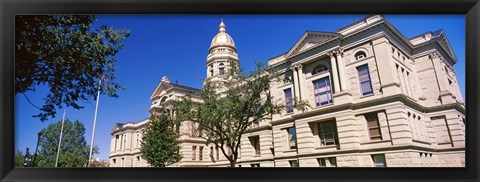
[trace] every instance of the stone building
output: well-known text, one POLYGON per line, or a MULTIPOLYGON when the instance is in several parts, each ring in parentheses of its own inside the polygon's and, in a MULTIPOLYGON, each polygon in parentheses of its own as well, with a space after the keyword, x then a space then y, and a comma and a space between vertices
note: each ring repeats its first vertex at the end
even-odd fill
MULTIPOLYGON (((243 167, 457 167, 465 167, 465 106, 453 66, 458 61, 443 30, 427 32, 412 38, 406 38, 381 15, 372 15, 333 32, 306 31, 293 47, 285 53, 268 60, 268 65, 279 69, 284 79, 271 85, 271 92, 278 102, 288 106, 285 111, 259 123, 250 129, 242 137, 240 153, 237 165, 243 167), (297 98, 308 102, 313 107, 304 112, 292 108, 292 98, 297 98)), ((110 163, 112 167, 126 167, 149 166, 142 158, 139 150, 142 131, 148 119, 136 123, 116 124, 112 132, 110 163)), ((181 145, 182 161, 171 166, 180 166, 224 167, 229 164, 219 149, 205 145, 205 141, 199 137, 202 131, 196 131, 196 122, 184 121, 181 127, 181 145)), ((207 58, 207 79, 213 80, 220 79, 228 67, 227 63, 240 64, 234 41, 226 32, 226 25, 222 22, 219 27, 219 32, 212 40, 207 58)), ((148 111, 153 112, 159 107, 169 107, 169 101, 188 94, 198 100, 198 89, 171 83, 164 77, 151 96, 152 105, 148 111)))

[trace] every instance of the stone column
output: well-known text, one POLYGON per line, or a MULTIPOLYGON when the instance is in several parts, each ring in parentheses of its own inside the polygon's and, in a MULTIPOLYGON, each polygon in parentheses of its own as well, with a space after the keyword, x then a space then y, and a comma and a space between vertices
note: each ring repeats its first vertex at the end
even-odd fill
POLYGON ((292 96, 294 97, 292 98, 297 98, 298 100, 299 96, 299 89, 298 84, 299 86, 298 80, 297 69, 297 65, 291 65, 291 67, 290 67, 292 71, 293 79, 293 84, 294 88, 292 96))
POLYGON ((432 60, 434 66, 434 70, 436 74, 437 80, 438 86, 439 84, 440 93, 439 95, 441 99, 442 104, 444 104, 453 103, 454 101, 452 97, 452 95, 448 88, 448 81, 445 74, 442 70, 442 65, 441 63, 442 59, 438 52, 434 52, 429 55, 431 60, 432 60))
POLYGON ((307 88, 305 84, 305 77, 303 72, 303 68, 302 64, 299 64, 297 67, 298 77, 299 83, 299 87, 298 85, 300 95, 299 99, 302 100, 306 100, 307 96, 306 97, 305 93, 306 95, 305 90, 307 88))
POLYGON ((378 72, 379 72, 382 91, 384 96, 399 94, 401 92, 400 90, 399 79, 395 75, 396 70, 395 69, 395 65, 391 53, 391 45, 388 40, 384 37, 377 39, 372 41, 375 57, 376 62, 378 67, 378 72))
POLYGON ((348 92, 347 80, 346 79, 345 66, 343 60, 343 49, 340 48, 335 51, 336 55, 336 59, 338 63, 338 72, 340 79, 341 92, 342 91, 346 91, 348 92))
POLYGON ((332 51, 333 52, 328 52, 327 55, 330 56, 331 65, 332 71, 331 71, 333 79, 334 91, 334 93, 340 92, 341 91, 340 88, 338 76, 337 67, 336 61, 334 56, 334 52, 332 51))

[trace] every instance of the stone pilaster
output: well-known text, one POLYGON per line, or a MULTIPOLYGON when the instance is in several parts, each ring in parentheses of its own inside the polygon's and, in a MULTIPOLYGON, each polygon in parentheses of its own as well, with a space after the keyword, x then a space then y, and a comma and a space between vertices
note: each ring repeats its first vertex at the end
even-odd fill
POLYGON ((333 52, 328 52, 327 55, 330 56, 331 69, 332 69, 331 71, 333 79, 334 91, 334 93, 340 92, 341 90, 339 83, 338 73, 337 68, 336 60, 334 56, 334 52, 332 51, 333 52))
POLYGON ((356 119, 355 115, 351 114, 353 112, 346 112, 340 116, 336 117, 337 131, 340 145, 340 149, 344 150, 347 149, 358 149, 360 146, 360 138, 358 129, 356 123, 356 119))
POLYGON ((299 79, 299 84, 298 88, 299 88, 300 95, 299 99, 302 100, 308 100, 305 98, 307 98, 305 90, 306 89, 305 80, 305 76, 303 72, 303 68, 302 64, 300 64, 297 66, 297 70, 299 79))
POLYGON ((408 123, 408 117, 406 112, 404 108, 400 107, 394 107, 396 108, 392 108, 386 109, 386 113, 390 127, 390 133, 393 146, 394 145, 400 145, 411 144, 412 142, 412 133, 410 125, 410 123, 408 123))
POLYGON ((391 46, 388 40, 384 37, 377 39, 372 41, 373 49, 374 49, 375 57, 379 72, 382 91, 384 96, 399 94, 400 92, 400 85, 398 77, 395 76, 396 71, 394 62, 391 53, 391 46))
POLYGON ((445 74, 442 70, 442 59, 440 55, 436 52, 429 54, 430 59, 431 59, 434 66, 434 70, 436 74, 437 80, 440 90, 440 96, 442 104, 446 104, 453 103, 454 101, 452 97, 452 93, 449 91, 448 86, 448 81, 445 74))
POLYGON ((294 89, 293 91, 294 91, 292 95, 293 95, 293 98, 299 99, 300 91, 299 85, 300 81, 299 83, 298 72, 298 65, 293 65, 290 67, 292 71, 294 81, 293 79, 293 83, 294 89))
POLYGON ((341 91, 347 91, 348 93, 348 88, 347 83, 345 69, 345 65, 343 61, 343 49, 340 48, 335 51, 337 63, 338 63, 338 69, 339 79, 340 81, 341 91))

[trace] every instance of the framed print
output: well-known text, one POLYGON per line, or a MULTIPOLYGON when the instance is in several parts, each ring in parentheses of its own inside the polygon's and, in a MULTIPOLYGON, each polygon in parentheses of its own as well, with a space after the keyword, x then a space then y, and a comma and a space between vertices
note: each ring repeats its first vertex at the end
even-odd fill
POLYGON ((479 5, 477 0, 427 2, 423 1, 286 1, 131 1, 1 1, 1 74, 0 181, 47 181, 52 180, 79 181, 214 181, 332 181, 410 181, 478 181, 478 159, 478 91, 479 5))

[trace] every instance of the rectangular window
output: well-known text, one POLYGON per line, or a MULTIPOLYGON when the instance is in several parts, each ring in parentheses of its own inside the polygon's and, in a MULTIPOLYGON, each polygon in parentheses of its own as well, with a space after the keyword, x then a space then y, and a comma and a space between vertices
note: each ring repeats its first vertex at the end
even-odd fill
POLYGON ((224 67, 220 67, 219 69, 219 73, 220 75, 224 75, 225 71, 224 67))
POLYGON ((326 165, 325 158, 318 158, 317 160, 319 164, 319 167, 328 167, 326 165))
POLYGON ((255 155, 260 155, 260 145, 259 136, 251 136, 253 137, 249 137, 250 143, 251 141, 252 147, 253 147, 255 151, 255 155))
POLYGON ((337 165, 336 158, 334 157, 330 157, 329 159, 330 167, 337 167, 337 165))
POLYGON ((292 97, 292 91, 290 87, 289 89, 285 89, 284 91, 285 97, 285 101, 286 109, 287 113, 292 113, 294 108, 294 105, 292 97))
POLYGON ((367 64, 357 67, 357 68, 359 79, 362 95, 364 96, 373 94, 373 88, 372 90, 371 80, 368 67, 368 64, 367 64))
POLYGON ((380 128, 378 118, 378 116, 376 112, 372 113, 368 113, 364 115, 367 122, 367 125, 370 138, 371 141, 378 140, 382 140, 382 137, 380 128))
POLYGON ((192 161, 195 161, 196 159, 196 146, 192 146, 192 161))
POLYGON ((326 121, 328 122, 324 122, 318 123, 318 128, 321 145, 322 146, 338 145, 339 144, 338 139, 338 137, 336 125, 336 121, 326 121))
POLYGON ((380 154, 378 155, 372 155, 372 157, 374 164, 375 167, 387 167, 386 164, 385 158, 384 154, 380 154))
POLYGON ((314 87, 314 93, 316 106, 320 106, 332 103, 332 89, 331 89, 329 77, 324 77, 326 78, 323 78, 313 81, 314 87))
POLYGON ((219 148, 220 147, 216 146, 216 160, 219 160, 219 155, 220 153, 219 148))
POLYGON ((251 167, 260 167, 260 164, 258 163, 254 164, 251 164, 251 167))
POLYGON ((299 164, 297 160, 293 160, 289 161, 291 167, 299 167, 299 164))
POLYGON ((337 167, 336 157, 330 157, 328 158, 317 158, 317 162, 319 163, 319 167, 337 167))
POLYGON ((296 131, 294 127, 291 127, 286 129, 288 133, 288 144, 290 149, 296 149, 297 147, 296 135, 296 131))
POLYGON ((203 159, 203 146, 200 146, 199 149, 199 160, 202 161, 203 159))

